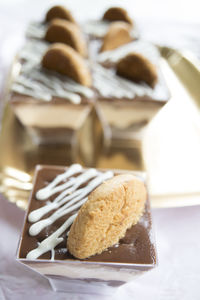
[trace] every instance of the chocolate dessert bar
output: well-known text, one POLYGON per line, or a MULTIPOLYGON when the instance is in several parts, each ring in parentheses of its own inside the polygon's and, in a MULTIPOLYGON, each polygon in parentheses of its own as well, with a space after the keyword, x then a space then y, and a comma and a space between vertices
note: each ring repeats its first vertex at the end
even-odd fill
POLYGON ((75 164, 69 167, 45 166, 37 165, 35 173, 33 189, 30 198, 22 234, 19 245, 18 256, 18 260, 44 275, 48 277, 52 285, 55 289, 64 290, 68 292, 75 292, 80 288, 79 292, 96 294, 106 292, 113 291, 113 288, 133 279, 134 276, 152 268, 156 265, 156 258, 155 245, 152 236, 152 230, 151 215, 149 203, 149 199, 145 202, 142 217, 140 213, 138 222, 129 228, 121 239, 115 244, 98 254, 93 255, 84 259, 79 259, 72 255, 66 247, 70 226, 81 212, 80 208, 89 201, 90 197, 97 187, 99 188, 107 183, 109 189, 109 183, 116 175, 125 174, 134 178, 143 185, 144 175, 136 172, 111 170, 83 169, 80 164, 75 164))

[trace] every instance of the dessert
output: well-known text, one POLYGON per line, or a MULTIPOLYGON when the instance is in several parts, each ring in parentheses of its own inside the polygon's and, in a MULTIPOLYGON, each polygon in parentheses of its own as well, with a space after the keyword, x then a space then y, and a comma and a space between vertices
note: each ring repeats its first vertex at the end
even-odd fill
POLYGON ((60 143, 69 143, 75 138, 77 131, 81 128, 91 111, 94 94, 91 88, 88 87, 91 81, 90 74, 87 64, 80 55, 67 45, 59 44, 55 44, 49 48, 48 44, 41 42, 28 41, 22 50, 19 55, 17 64, 15 65, 18 69, 11 87, 10 102, 18 119, 27 129, 35 143, 39 144, 60 143), (64 72, 67 76, 62 74, 63 65, 67 67, 64 72))
MULTIPOLYGON (((12 85, 11 102, 17 117, 23 125, 27 128, 35 143, 41 144, 77 142, 77 131, 83 126, 94 106, 103 128, 104 134, 104 145, 110 145, 112 141, 122 140, 126 148, 126 140, 141 140, 141 133, 145 126, 169 99, 169 94, 158 65, 160 56, 157 50, 152 44, 139 40, 135 40, 133 33, 133 23, 126 11, 120 8, 112 8, 107 11, 100 22, 106 22, 107 28, 103 35, 97 39, 86 30, 89 51, 87 52, 86 42, 73 18, 67 17, 68 13, 61 7, 54 7, 48 12, 44 23, 40 23, 41 28, 33 28, 29 31, 27 42, 19 57, 20 72, 12 85)), ((92 135, 94 126, 92 124, 88 135, 92 135)))
POLYGON ((110 51, 104 51, 97 56, 96 72, 93 72, 93 84, 97 91, 97 97, 96 108, 104 130, 105 143, 108 144, 113 140, 123 140, 140 139, 140 133, 154 116, 163 106, 169 100, 169 93, 159 67, 159 62, 160 56, 157 49, 151 44, 141 40, 137 40, 110 51))
POLYGON ((34 184, 30 199, 18 252, 18 260, 49 278, 51 283, 56 288, 71 292, 80 288, 79 292, 96 293, 101 293, 108 288, 113 288, 133 279, 135 275, 150 269, 156 265, 155 247, 152 238, 152 230, 150 210, 142 175, 133 172, 109 170, 84 169, 77 163, 68 168, 52 166, 37 166, 35 173, 34 184), (77 249, 77 244, 79 249, 88 258, 78 259, 73 249, 77 249), (102 238, 93 243, 94 228, 102 238), (91 214, 91 222, 85 225, 85 215, 91 214), (98 215, 102 222, 93 219, 98 215), (94 245, 98 245, 92 253, 91 249, 94 245), (85 241, 85 237, 89 238, 89 234, 92 239, 85 241), (82 238, 80 230, 84 230, 82 238), (106 242, 102 239, 103 235, 106 242))

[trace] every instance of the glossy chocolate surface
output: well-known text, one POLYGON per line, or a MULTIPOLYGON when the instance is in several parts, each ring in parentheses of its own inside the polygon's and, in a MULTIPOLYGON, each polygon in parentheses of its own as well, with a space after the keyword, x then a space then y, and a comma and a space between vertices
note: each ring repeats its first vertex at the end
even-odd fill
MULTIPOLYGON (((155 264, 156 258, 154 245, 151 239, 151 217, 149 203, 149 199, 146 204, 145 211, 139 222, 127 231, 125 237, 120 240, 119 244, 109 248, 100 254, 88 258, 87 261, 104 262, 136 264, 155 264)), ((66 221, 70 214, 68 214, 60 218, 53 224, 42 231, 38 236, 34 237, 30 236, 28 231, 31 224, 26 219, 21 242, 19 254, 19 258, 26 258, 27 253, 37 247, 39 242, 40 242, 51 234, 66 221)), ((37 201, 35 197, 36 192, 50 182, 59 174, 63 173, 67 169, 63 167, 43 166, 37 171, 33 192, 29 204, 28 213, 44 205, 46 201, 37 201)), ((55 248, 55 260, 77 260, 66 249, 66 243, 67 237, 65 232, 62 236, 65 240, 55 248)), ((41 259, 51 259, 51 252, 49 251, 38 258, 41 259)), ((47 201, 52 200, 56 195, 50 197, 47 201)), ((48 214, 44 216, 44 218, 48 216, 48 214)))

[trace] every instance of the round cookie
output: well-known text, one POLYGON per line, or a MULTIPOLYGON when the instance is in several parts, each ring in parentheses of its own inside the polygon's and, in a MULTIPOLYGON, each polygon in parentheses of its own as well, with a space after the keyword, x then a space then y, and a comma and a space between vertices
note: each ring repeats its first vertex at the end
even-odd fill
POLYGON ((65 20, 59 19, 54 19, 50 24, 46 32, 45 39, 46 40, 52 43, 62 43, 66 44, 70 46, 83 56, 87 56, 87 51, 86 44, 80 31, 80 30, 77 25, 65 20))
POLYGON ((57 43, 56 43, 49 47, 47 51, 44 55, 41 62, 42 66, 46 68, 51 70, 56 71, 67 76, 75 81, 80 84, 86 86, 91 86, 92 81, 90 72, 83 58, 73 49, 69 46, 63 44, 57 43))
POLYGON ((46 21, 48 22, 56 18, 60 19, 64 19, 69 21, 73 23, 76 23, 75 20, 72 15, 70 11, 63 6, 55 6, 51 8, 50 8, 46 15, 46 21))
POLYGON ((137 223, 143 212, 147 195, 145 186, 143 182, 131 174, 123 174, 115 176, 111 179, 106 181, 98 187, 89 195, 88 200, 81 208, 74 222, 71 227, 68 237, 67 244, 67 248, 72 255, 80 259, 83 259, 96 254, 99 254, 109 247, 117 243, 125 234, 127 229, 137 223))
POLYGON ((133 22, 129 16, 127 12, 124 8, 118 7, 111 7, 105 12, 103 16, 103 20, 110 21, 108 22, 119 21, 123 21, 128 23, 132 25, 133 25, 133 22))
POLYGON ((140 54, 136 53, 130 53, 119 61, 116 66, 116 70, 118 75, 119 75, 135 82, 139 82, 143 81, 153 88, 157 82, 158 81, 158 77, 156 67, 146 58, 140 54))
POLYGON ((133 39, 133 37, 131 35, 131 26, 128 24, 124 22, 120 21, 116 22, 114 22, 110 25, 108 30, 105 36, 104 37, 103 42, 101 47, 100 52, 112 50, 117 48, 122 45, 126 44, 132 41, 133 39))

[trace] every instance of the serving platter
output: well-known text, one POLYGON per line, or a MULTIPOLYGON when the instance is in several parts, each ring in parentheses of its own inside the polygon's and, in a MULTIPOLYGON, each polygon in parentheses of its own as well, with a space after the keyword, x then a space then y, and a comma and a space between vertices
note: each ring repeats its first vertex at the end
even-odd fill
POLYGON ((100 141, 101 129, 97 119, 95 123, 95 135, 96 150, 93 152, 93 139, 86 134, 88 126, 91 126, 91 119, 89 119, 79 133, 78 137, 81 147, 77 145, 70 146, 64 145, 38 146, 33 144, 23 127, 15 117, 7 99, 7 93, 5 93, 0 140, 0 192, 10 201, 16 203, 20 208, 25 209, 27 205, 29 193, 32 187, 32 178, 35 166, 37 164, 69 165, 74 162, 78 162, 87 167, 92 166, 100 168, 107 168, 124 169, 140 171, 146 171, 151 201, 153 207, 174 207, 200 204, 200 160, 199 156, 200 150, 200 63, 190 54, 163 47, 159 49, 162 56, 161 67, 171 94, 171 99, 145 129, 142 136, 125 148, 119 145, 105 149, 100 141))

